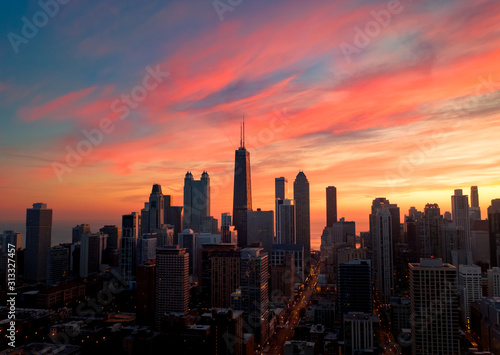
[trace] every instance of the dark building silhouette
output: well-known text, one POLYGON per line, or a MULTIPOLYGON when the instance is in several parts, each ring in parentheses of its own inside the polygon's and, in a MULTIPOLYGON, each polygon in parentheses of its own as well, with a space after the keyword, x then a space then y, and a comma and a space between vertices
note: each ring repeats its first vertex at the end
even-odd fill
POLYGON ((130 214, 122 216, 122 235, 120 253, 120 272, 121 276, 124 280, 129 281, 133 279, 136 273, 137 247, 138 238, 141 230, 141 215, 135 211, 130 214))
POLYGON ((269 254, 272 250, 273 241, 274 237, 273 227, 274 221, 274 211, 263 211, 259 208, 255 211, 247 211, 247 241, 248 245, 255 243, 261 242, 263 247, 269 254))
POLYGON ((210 335, 213 339, 212 340, 213 347, 211 350, 207 349, 202 350, 204 354, 237 355, 242 355, 246 353, 243 350, 244 341, 243 330, 243 325, 244 321, 243 316, 243 312, 225 308, 213 308, 210 313, 206 313, 202 315, 202 323, 210 326, 210 335))
POLYGON ((288 188, 287 187, 288 183, 287 179, 283 177, 278 177, 280 178, 275 178, 275 211, 274 209, 275 215, 275 235, 277 236, 279 232, 278 217, 278 211, 279 207, 283 202, 283 200, 287 199, 288 192, 288 188))
POLYGON ((107 225, 99 230, 102 234, 107 234, 108 236, 107 245, 104 257, 104 263, 108 264, 113 267, 118 267, 120 258, 120 249, 122 234, 122 228, 115 225, 107 225))
POLYGON ((162 318, 166 316, 171 312, 184 313, 188 312, 189 302, 189 255, 186 250, 175 246, 175 247, 156 248, 155 299, 155 325, 156 329, 160 329, 162 318))
POLYGON ((194 180, 193 176, 191 172, 186 173, 184 181, 184 201, 183 224, 183 229, 191 229, 198 233, 201 231, 202 219, 210 216, 210 179, 208 174, 205 170, 201 176, 201 180, 194 180))
POLYGON ((55 285, 62 283, 67 280, 69 272, 69 251, 67 247, 61 246, 54 246, 48 250, 47 266, 47 270, 46 283, 47 287, 55 285))
POLYGON ((309 183, 305 174, 301 170, 298 174, 294 182, 294 194, 296 214, 296 243, 304 245, 304 257, 307 261, 310 256, 310 200, 309 183))
POLYGON ((157 184, 153 184, 152 191, 149 198, 149 228, 148 232, 151 233, 158 232, 160 229, 164 221, 164 200, 162 192, 161 185, 157 184))
POLYGON ((177 238, 178 234, 182 232, 183 224, 184 209, 183 206, 173 206, 173 196, 169 195, 164 195, 164 206, 165 210, 164 217, 164 224, 170 225, 174 227, 174 234, 173 241, 174 245, 177 244, 177 238))
POLYGON ((481 220, 481 211, 479 205, 478 187, 476 186, 471 186, 470 190, 471 194, 471 205, 469 209, 469 216, 471 220, 481 220))
POLYGON ((395 246, 399 243, 400 237, 400 222, 399 207, 395 204, 391 204, 386 198, 375 198, 372 203, 372 212, 369 217, 370 225, 370 233, 372 244, 372 258, 374 274, 374 278, 379 296, 383 303, 388 304, 393 291, 394 283, 394 274, 393 263, 395 246))
POLYGON ((137 323, 143 325, 154 326, 155 316, 155 278, 156 266, 154 262, 148 261, 143 265, 137 267, 137 323))
POLYGON ((72 233, 72 243, 76 243, 81 241, 82 234, 83 235, 87 233, 90 233, 90 228, 89 224, 81 224, 74 227, 73 226, 72 233))
POLYGON ((230 307, 230 296, 240 285, 240 264, 241 254, 239 249, 233 244, 204 244, 202 248, 202 257, 201 255, 202 271, 201 283, 202 291, 202 296, 206 304, 212 307, 219 307, 226 308, 230 307))
POLYGON ((269 287, 268 283, 269 279, 268 258, 268 254, 261 248, 246 248, 241 251, 241 284, 242 306, 247 322, 253 330, 255 337, 255 342, 263 347, 269 336, 268 332, 269 328, 268 318, 269 314, 268 308, 269 296, 269 287))
POLYGON ((24 278, 28 281, 42 281, 46 279, 47 261, 48 251, 51 246, 52 210, 47 208, 46 203, 34 203, 33 208, 27 209, 26 228, 26 246, 25 269, 24 278))
POLYGON ((342 319, 344 314, 351 312, 360 312, 370 314, 372 314, 372 307, 373 303, 372 296, 371 265, 370 260, 355 259, 347 263, 341 263, 339 266, 338 291, 338 302, 339 318, 342 319))
POLYGON ((326 201, 327 227, 331 227, 333 223, 337 222, 337 198, 336 187, 334 186, 328 186, 326 189, 326 201))
POLYGON ((495 199, 491 201, 491 206, 488 207, 489 234, 490 244, 490 267, 496 267, 499 265, 498 260, 498 255, 500 240, 500 199, 495 199))
POLYGON ((244 121, 241 127, 240 147, 235 152, 234 188, 233 201, 233 224, 238 232, 238 246, 243 247, 247 247, 247 211, 252 211, 251 179, 250 164, 250 153, 245 149, 244 134, 244 121))

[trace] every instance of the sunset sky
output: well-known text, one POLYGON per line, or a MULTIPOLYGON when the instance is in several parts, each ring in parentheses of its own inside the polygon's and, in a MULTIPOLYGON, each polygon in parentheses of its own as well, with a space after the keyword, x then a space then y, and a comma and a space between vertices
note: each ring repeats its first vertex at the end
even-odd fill
POLYGON ((401 208, 402 217, 412 205, 422 211, 426 203, 439 203, 442 212, 451 210, 450 197, 456 187, 469 194, 470 185, 478 185, 483 219, 491 199, 500 197, 500 1, 402 1, 274 0, 104 1, 60 0, 63 4, 42 0, 53 5, 44 11, 38 1, 12 1, 0 3, 0 230, 15 228, 24 234, 25 211, 35 202, 44 202, 53 209, 54 241, 70 240, 70 226, 88 222, 94 231, 106 224, 121 224, 121 215, 142 209, 154 183, 161 183, 164 194, 173 194, 175 204, 182 205, 183 176, 189 169, 198 180, 203 170, 209 171, 212 188, 212 215, 220 219, 220 213, 232 210, 234 151, 239 146, 239 124, 245 116, 246 146, 251 155, 253 207, 268 210, 274 207, 274 177, 287 177, 291 196, 296 174, 302 169, 310 182, 312 246, 318 248, 325 221, 325 186, 334 185, 338 191, 338 215, 357 222, 357 232, 367 231, 371 200, 384 196, 401 208))

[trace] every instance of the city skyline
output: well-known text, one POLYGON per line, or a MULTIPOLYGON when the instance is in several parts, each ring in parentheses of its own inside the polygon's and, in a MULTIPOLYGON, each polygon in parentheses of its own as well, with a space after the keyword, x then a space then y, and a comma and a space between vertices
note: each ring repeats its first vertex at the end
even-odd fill
MULTIPOLYGON (((83 223, 90 225, 91 231, 96 232, 105 225, 110 224, 115 224, 120 225, 122 216, 131 212, 136 212, 140 213, 141 208, 124 210, 119 216, 108 218, 94 219, 93 223, 78 217, 75 217, 67 222, 57 220, 57 211, 54 212, 55 217, 53 222, 52 231, 52 245, 56 245, 60 243, 71 242, 72 236, 72 230, 75 226, 83 223)), ((311 213, 311 249, 319 250, 321 242, 321 234, 326 224, 326 199, 323 210, 320 217, 311 213)), ((370 200, 367 208, 366 214, 362 213, 359 218, 351 217, 346 217, 340 212, 339 217, 344 217, 348 220, 356 220, 356 234, 369 231, 369 210, 373 199, 378 197, 373 196, 370 200)), ((5 222, 0 221, 0 230, 14 230, 21 233, 25 236, 26 227, 25 220, 5 222)), ((481 193, 482 189, 479 185, 479 190, 481 213, 482 219, 487 218, 487 210, 494 198, 490 200, 486 200, 481 193)), ((399 205, 401 221, 405 215, 408 215, 409 207, 416 207, 417 210, 423 212, 427 203, 434 203, 432 202, 426 202, 422 205, 408 205, 408 207, 399 205)), ((274 210, 275 207, 274 200, 265 204, 257 204, 254 211, 258 208, 262 210, 274 210)), ((442 204, 438 203, 442 215, 445 212, 451 212, 451 202, 446 208, 446 203, 442 204)), ((182 195, 174 197, 174 203, 179 204, 182 200, 182 195)), ((146 192, 144 197, 137 198, 142 200, 142 206, 150 194, 146 192)), ((470 187, 463 187, 464 195, 470 196, 468 192, 470 187)), ((218 219, 220 223, 221 214, 214 213, 213 216, 218 219)), ((25 237, 23 237, 22 242, 23 248, 25 245, 25 237)), ((450 199, 454 192, 455 188, 447 198, 450 199)), ((146 189, 151 192, 151 185, 146 189)), ((273 183, 271 189, 274 197, 273 183)), ((27 206, 23 212, 25 215, 27 206)), ((226 210, 222 206, 221 211, 226 210)), ((41 202, 46 204, 46 201, 41 202)))
POLYGON ((22 231, 25 209, 37 200, 47 203, 54 210, 53 227, 54 238, 70 238, 72 226, 88 222, 94 231, 106 224, 120 224, 121 215, 140 210, 153 183, 161 183, 164 194, 174 195, 174 204, 181 205, 184 173, 208 171, 211 179, 211 213, 214 217, 231 210, 234 158, 241 116, 246 120, 246 147, 251 156, 253 209, 274 210, 274 178, 283 176, 291 182, 302 169, 310 182, 312 248, 318 248, 325 219, 324 191, 327 186, 337 186, 338 216, 357 223, 357 233, 368 230, 368 216, 372 199, 382 196, 399 205, 402 214, 412 206, 422 211, 426 203, 438 203, 442 211, 451 211, 450 197, 457 188, 469 195, 470 186, 479 186, 479 202, 483 216, 492 199, 500 196, 498 155, 500 148, 493 133, 499 122, 500 57, 498 29, 500 3, 494 2, 445 1, 438 3, 377 1, 293 3, 278 0, 271 4, 244 1, 226 11, 217 10, 211 1, 135 3, 115 0, 93 6, 79 2, 61 3, 46 23, 25 36, 23 17, 30 23, 42 9, 37 2, 20 1, 0 5, 0 33, 4 34, 0 46, 0 162, 4 168, 0 174, 0 189, 6 202, 0 209, 0 228, 22 231), (70 158, 80 148, 90 152, 70 158))

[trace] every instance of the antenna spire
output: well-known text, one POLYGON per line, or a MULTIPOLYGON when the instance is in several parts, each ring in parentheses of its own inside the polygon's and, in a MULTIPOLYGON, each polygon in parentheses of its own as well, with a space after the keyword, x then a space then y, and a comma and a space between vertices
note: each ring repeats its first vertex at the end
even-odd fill
POLYGON ((245 140, 244 123, 244 115, 242 121, 240 128, 240 149, 242 149, 244 148, 245 140))

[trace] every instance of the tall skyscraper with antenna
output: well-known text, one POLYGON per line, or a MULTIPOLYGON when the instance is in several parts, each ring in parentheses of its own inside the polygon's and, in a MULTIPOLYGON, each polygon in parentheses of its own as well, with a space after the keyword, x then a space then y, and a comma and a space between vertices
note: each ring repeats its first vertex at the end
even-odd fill
POLYGON ((234 188, 233 203, 233 224, 238 232, 238 246, 243 247, 247 247, 247 211, 252 211, 251 181, 250 164, 250 153, 245 148, 245 144, 244 119, 243 119, 240 130, 240 147, 235 152, 234 188))

